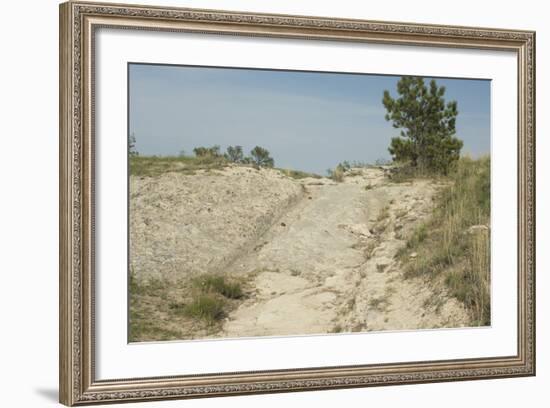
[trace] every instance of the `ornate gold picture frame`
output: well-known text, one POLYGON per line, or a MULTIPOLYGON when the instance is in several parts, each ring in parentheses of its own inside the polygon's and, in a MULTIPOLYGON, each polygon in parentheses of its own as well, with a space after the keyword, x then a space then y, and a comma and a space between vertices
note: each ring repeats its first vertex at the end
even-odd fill
POLYGON ((69 406, 95 403, 124 402, 357 387, 527 376, 535 375, 535 33, 530 31, 446 26, 279 15, 257 14, 221 11, 80 2, 67 2, 60 5, 60 308, 60 402, 69 406), (95 228, 97 179, 95 175, 96 151, 95 47, 97 30, 104 28, 148 32, 209 34, 264 38, 405 46, 438 47, 455 50, 473 49, 514 53, 517 60, 517 265, 509 265, 517 271, 517 352, 510 355, 424 361, 345 365, 246 371, 232 371, 108 379, 97 378, 96 319, 95 311, 97 295, 96 276, 95 228))

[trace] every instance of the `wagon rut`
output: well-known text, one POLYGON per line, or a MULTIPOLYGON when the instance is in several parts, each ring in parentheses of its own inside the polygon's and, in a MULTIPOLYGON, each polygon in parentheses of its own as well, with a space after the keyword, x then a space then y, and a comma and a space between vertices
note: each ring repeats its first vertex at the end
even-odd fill
POLYGON ((305 179, 300 181, 304 186, 305 193, 301 201, 295 205, 263 235, 257 245, 234 261, 226 272, 234 276, 248 278, 248 296, 225 320, 220 334, 227 337, 272 336, 386 330, 400 330, 463 326, 468 324, 468 315, 462 304, 446 294, 443 288, 420 278, 406 278, 394 256, 404 244, 407 234, 428 217, 432 210, 432 197, 440 187, 432 181, 418 180, 408 183, 391 183, 380 168, 360 169, 341 183, 324 180, 305 179))

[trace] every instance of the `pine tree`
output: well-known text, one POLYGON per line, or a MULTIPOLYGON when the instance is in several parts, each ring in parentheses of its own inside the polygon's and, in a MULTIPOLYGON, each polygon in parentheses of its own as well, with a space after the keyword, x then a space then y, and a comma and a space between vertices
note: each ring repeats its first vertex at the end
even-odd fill
POLYGON ((387 111, 386 120, 391 121, 394 128, 401 128, 400 137, 392 138, 389 151, 395 161, 402 162, 409 162, 412 166, 438 172, 447 173, 450 167, 459 157, 463 142, 454 136, 456 132, 457 102, 453 101, 444 103, 445 86, 438 87, 435 80, 431 80, 428 88, 422 78, 406 76, 401 78, 397 84, 397 92, 399 96, 395 100, 391 97, 389 91, 385 90, 382 102, 387 111))

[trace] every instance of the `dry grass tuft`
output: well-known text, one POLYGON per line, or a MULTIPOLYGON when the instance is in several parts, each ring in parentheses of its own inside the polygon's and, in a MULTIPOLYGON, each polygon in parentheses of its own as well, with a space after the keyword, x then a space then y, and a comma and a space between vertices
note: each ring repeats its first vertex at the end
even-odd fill
POLYGON ((186 156, 133 156, 129 158, 129 166, 130 174, 134 176, 145 176, 152 177, 159 176, 168 172, 177 172, 191 175, 200 170, 211 170, 222 169, 231 163, 223 157, 207 156, 194 157, 186 156))
POLYGON ((207 273, 193 278, 180 280, 175 282, 156 278, 145 280, 138 280, 133 272, 129 280, 130 314, 129 341, 173 340, 187 338, 195 338, 219 330, 222 320, 244 295, 240 281, 231 280, 223 275, 207 273))
POLYGON ((451 183, 436 199, 436 207, 430 220, 416 229, 408 239, 406 247, 399 252, 398 256, 405 268, 406 276, 415 276, 426 275, 434 277, 443 277, 451 295, 462 301, 472 313, 474 325, 490 325, 490 236, 489 232, 490 214, 490 161, 487 157, 476 160, 462 158, 458 163, 456 169, 448 175, 451 183), (412 260, 409 255, 414 252, 418 253, 412 260))

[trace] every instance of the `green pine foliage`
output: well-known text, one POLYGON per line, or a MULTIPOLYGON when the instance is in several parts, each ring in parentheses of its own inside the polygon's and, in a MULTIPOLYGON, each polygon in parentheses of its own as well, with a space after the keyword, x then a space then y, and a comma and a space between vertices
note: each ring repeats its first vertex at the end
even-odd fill
POLYGON ((456 101, 445 103, 445 87, 439 87, 434 79, 426 86, 424 78, 405 76, 400 79, 397 85, 398 98, 392 98, 389 91, 385 90, 382 102, 387 111, 386 120, 392 122, 393 127, 401 129, 400 136, 392 139, 389 151, 394 161, 408 163, 412 166, 439 173, 446 174, 459 158, 463 142, 455 137, 456 129, 456 119, 458 112, 456 101))

